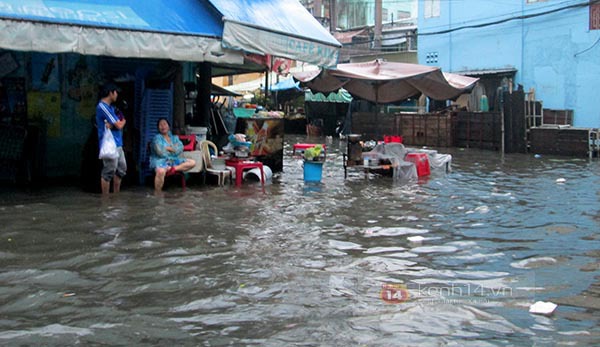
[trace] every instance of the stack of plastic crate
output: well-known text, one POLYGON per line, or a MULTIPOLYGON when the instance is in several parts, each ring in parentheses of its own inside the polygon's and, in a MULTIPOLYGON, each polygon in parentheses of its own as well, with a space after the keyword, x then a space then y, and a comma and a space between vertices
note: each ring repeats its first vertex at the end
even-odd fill
POLYGON ((140 183, 144 183, 146 177, 152 174, 148 166, 150 151, 149 144, 158 132, 157 123, 160 118, 166 118, 172 125, 173 93, 172 85, 170 89, 144 89, 141 105, 141 118, 139 122, 139 131, 140 137, 138 162, 140 170, 139 169, 140 178, 139 176, 140 183))
POLYGON ((137 166, 140 182, 143 178, 141 170, 142 166, 141 155, 141 150, 147 145, 142 143, 141 139, 142 137, 141 129, 142 119, 142 101, 144 96, 145 84, 145 79, 147 75, 146 69, 141 68, 136 71, 136 77, 134 91, 134 120, 133 124, 135 131, 135 137, 136 141, 133 150, 134 159, 137 164, 137 166))

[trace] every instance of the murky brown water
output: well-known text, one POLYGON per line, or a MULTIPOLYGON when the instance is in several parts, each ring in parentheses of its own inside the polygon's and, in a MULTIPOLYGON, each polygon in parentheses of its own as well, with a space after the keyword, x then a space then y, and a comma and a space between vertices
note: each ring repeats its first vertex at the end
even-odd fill
POLYGON ((552 317, 532 315, 527 310, 536 300, 550 301, 583 293, 599 277, 600 165, 598 161, 508 154, 503 161, 496 152, 452 149, 440 150, 453 155, 452 173, 435 172, 429 179, 414 183, 395 182, 390 178, 365 179, 363 173, 354 171, 344 180, 340 150, 344 146, 335 141, 330 147, 322 184, 304 184, 301 165, 291 158, 291 144, 305 138, 287 136, 284 172, 276 176, 263 195, 257 183, 240 187, 191 186, 185 193, 174 187, 158 198, 149 187, 128 188, 119 196, 106 201, 74 188, 49 188, 35 193, 5 192, 0 195, 0 345, 202 345, 319 346, 324 345, 413 346, 596 345, 600 343, 600 315, 597 309, 560 305, 552 317))

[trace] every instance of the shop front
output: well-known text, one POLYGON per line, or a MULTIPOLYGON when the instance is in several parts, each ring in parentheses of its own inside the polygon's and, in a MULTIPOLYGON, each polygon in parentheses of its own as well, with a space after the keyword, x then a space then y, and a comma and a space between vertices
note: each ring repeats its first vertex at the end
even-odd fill
MULTIPOLYGON (((207 126, 211 103, 211 76, 233 74, 243 71, 261 71, 263 67, 247 61, 244 57, 250 46, 224 44, 224 5, 220 2, 149 0, 143 2, 116 0, 108 4, 97 2, 64 1, 49 3, 30 0, 17 1, 7 0, 0 9, 0 28, 3 32, 0 42, 0 122, 3 128, 0 134, 0 152, 11 153, 0 157, 0 161, 10 161, 15 168, 0 176, 0 180, 29 183, 50 178, 64 178, 87 179, 99 163, 93 154, 98 150, 92 120, 98 98, 98 87, 108 81, 116 82, 122 90, 118 105, 127 119, 124 148, 129 163, 130 183, 138 183, 147 143, 156 132, 156 121, 160 116, 169 118, 176 129, 185 129, 189 121, 186 117, 186 97, 193 95, 197 117, 195 126, 207 126), (20 137, 2 135, 22 132, 20 137), (193 85, 193 92, 187 89, 188 84, 193 85)), ((257 19, 240 18, 244 24, 263 30, 257 19)), ((304 58, 291 50, 285 55, 292 58, 304 58)), ((263 1, 262 5, 269 3, 276 8, 278 1, 263 1)), ((290 31, 282 30, 279 35, 291 35, 290 31)), ((260 48, 253 53, 267 54, 260 48)), ((336 49, 335 40, 329 46, 336 49)))

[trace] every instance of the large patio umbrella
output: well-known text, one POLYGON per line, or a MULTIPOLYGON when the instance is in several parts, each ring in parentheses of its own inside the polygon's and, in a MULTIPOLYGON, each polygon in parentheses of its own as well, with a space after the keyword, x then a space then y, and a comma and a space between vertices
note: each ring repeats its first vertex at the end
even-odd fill
POLYGON ((371 62, 339 64, 334 68, 314 71, 293 73, 294 78, 313 91, 328 93, 337 90, 342 87, 355 97, 363 99, 379 104, 398 102, 422 94, 436 100, 443 100, 454 99, 462 94, 470 91, 479 79, 450 73, 443 73, 439 67, 433 67, 415 64, 390 62, 377 59, 371 62))
POLYGON ((326 93, 336 91, 342 87, 355 97, 376 103, 376 110, 374 116, 379 136, 380 130, 378 121, 379 105, 388 103, 399 102, 418 95, 423 94, 433 99, 440 100, 454 99, 462 94, 470 91, 479 79, 450 73, 443 73, 439 67, 433 67, 415 64, 392 62, 377 59, 370 62, 339 64, 334 68, 308 72, 301 72, 293 74, 294 78, 313 91, 326 93))

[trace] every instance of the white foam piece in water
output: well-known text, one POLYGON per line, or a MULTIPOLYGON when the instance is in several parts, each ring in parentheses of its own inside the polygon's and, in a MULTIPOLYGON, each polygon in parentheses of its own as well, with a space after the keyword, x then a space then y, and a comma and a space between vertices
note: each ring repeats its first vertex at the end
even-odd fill
POLYGON ((529 312, 535 314, 549 315, 553 313, 557 307, 558 305, 551 302, 549 302, 537 301, 537 302, 530 306, 529 308, 529 312))
POLYGON ((556 178, 556 183, 565 183, 566 181, 566 179, 564 178, 558 178, 557 180, 556 178))
POLYGON ((425 240, 426 239, 422 236, 418 235, 417 236, 413 236, 407 237, 407 240, 411 242, 421 242, 425 240))

